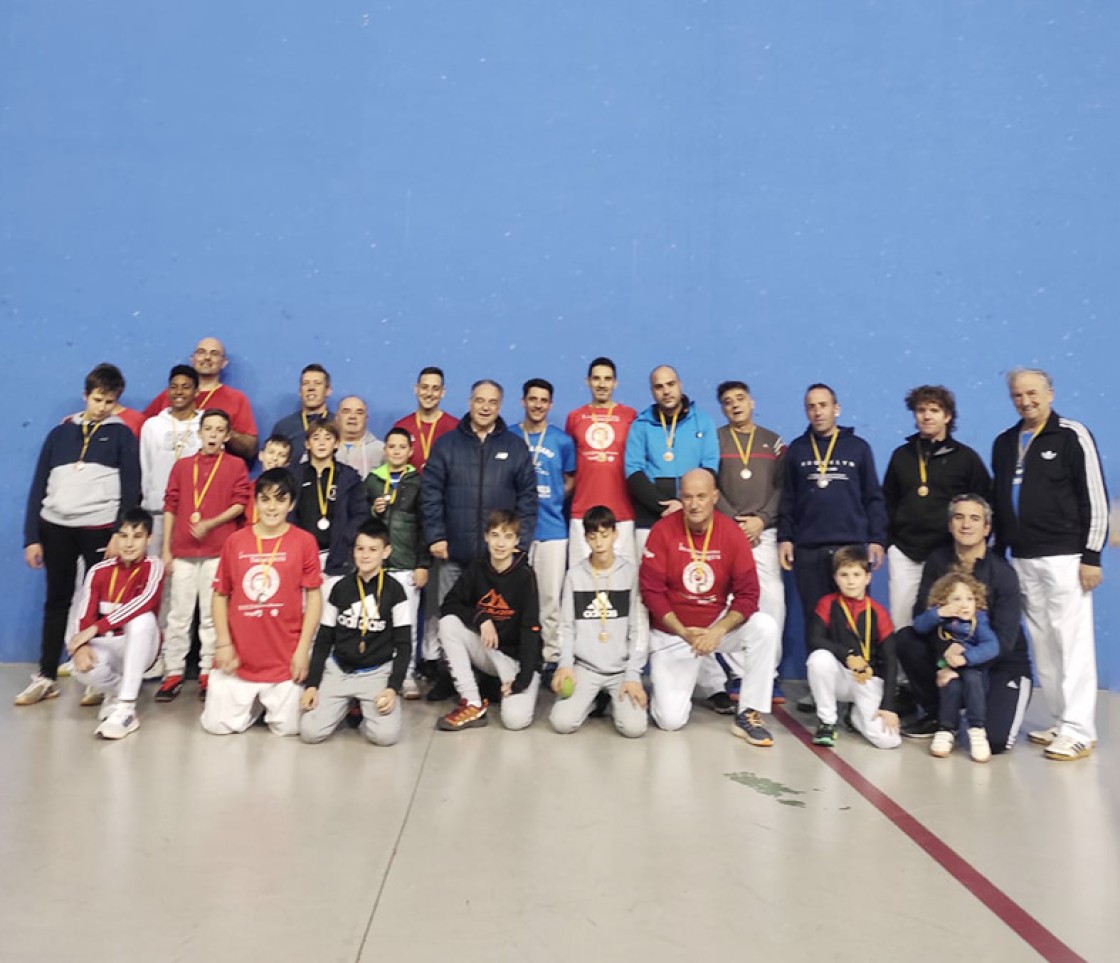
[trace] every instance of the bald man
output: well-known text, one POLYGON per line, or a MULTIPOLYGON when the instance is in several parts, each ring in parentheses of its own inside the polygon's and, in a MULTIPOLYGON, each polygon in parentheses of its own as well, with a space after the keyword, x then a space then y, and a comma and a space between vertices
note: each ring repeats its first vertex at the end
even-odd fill
POLYGON ((355 469, 363 481, 384 461, 384 443, 368 430, 368 406, 360 396, 345 396, 339 403, 336 415, 336 423, 340 432, 340 445, 336 455, 337 461, 355 469))
POLYGON ((749 539, 735 521, 715 511, 718 495, 713 475, 705 469, 693 469, 682 476, 679 487, 682 510, 670 513, 654 524, 647 540, 640 570, 640 589, 650 617, 650 665, 653 690, 650 712, 659 728, 676 731, 687 723, 702 661, 715 651, 739 656, 729 661, 734 674, 742 673, 739 711, 731 731, 752 745, 766 747, 774 742, 761 717, 771 710, 772 687, 778 649, 778 625, 772 617, 758 610, 759 584, 749 539))
MULTIPOLYGON (((220 382, 220 376, 229 363, 224 346, 218 338, 204 337, 198 343, 189 361, 199 376, 199 388, 195 405, 200 412, 210 408, 221 409, 229 414, 231 433, 225 447, 229 451, 251 461, 257 456, 258 431, 248 398, 241 392, 220 382)), ((169 407, 170 401, 166 388, 152 400, 143 413, 146 419, 152 418, 169 407)))

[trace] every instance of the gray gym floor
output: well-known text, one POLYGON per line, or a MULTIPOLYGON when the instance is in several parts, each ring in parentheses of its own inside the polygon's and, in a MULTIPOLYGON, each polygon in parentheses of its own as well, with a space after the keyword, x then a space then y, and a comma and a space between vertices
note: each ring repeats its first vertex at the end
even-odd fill
MULTIPOLYGON (((149 686, 141 699, 142 729, 119 744, 93 738, 96 710, 79 708, 77 683, 66 682, 61 698, 32 708, 11 706, 31 667, 0 666, 0 917, 3 961, 437 961, 665 961, 768 958, 785 961, 1116 959, 1120 937, 1120 838, 1117 695, 1100 697, 1101 747, 1089 760, 1054 764, 1025 742, 987 765, 973 764, 962 747, 947 761, 929 758, 925 741, 882 752, 845 733, 835 751, 840 773, 786 729, 810 721, 793 710, 772 720, 776 746, 758 750, 729 735, 729 720, 697 707, 687 729, 627 742, 603 719, 566 738, 550 732, 544 696, 532 729, 510 734, 498 725, 460 733, 435 732, 436 707, 407 703, 405 736, 398 747, 377 750, 347 728, 319 747, 256 729, 243 736, 217 738, 201 732, 193 685, 172 705, 153 705, 149 686)), ((1037 692, 1027 724, 1040 724, 1043 702, 1037 692)))

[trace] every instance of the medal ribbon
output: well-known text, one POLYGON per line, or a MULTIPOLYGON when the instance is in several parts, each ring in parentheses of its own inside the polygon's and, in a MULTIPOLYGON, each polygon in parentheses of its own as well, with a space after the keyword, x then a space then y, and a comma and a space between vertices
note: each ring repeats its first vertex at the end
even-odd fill
POLYGON ((210 401, 214 394, 222 385, 218 384, 214 388, 210 389, 205 398, 195 405, 196 410, 205 411, 210 401))
POLYGON ((610 606, 608 593, 610 573, 609 572, 603 577, 604 581, 604 589, 599 589, 598 584, 599 575, 596 573, 596 590, 595 594, 596 602, 596 609, 600 623, 600 635, 605 635, 607 622, 610 606))
POLYGON ((856 620, 852 615, 841 596, 839 602, 849 625, 855 635, 860 647, 860 652, 865 662, 870 666, 871 644, 871 600, 866 597, 863 613, 865 617, 865 625, 864 638, 861 640, 856 620))
POLYGON ((543 444, 545 429, 541 430, 536 446, 534 447, 530 439, 530 435, 522 425, 521 429, 524 439, 532 455, 532 463, 535 469, 538 465, 538 462, 543 444))
POLYGON ((399 488, 400 479, 405 475, 403 470, 399 475, 396 487, 392 483, 392 471, 388 472, 384 482, 383 496, 389 496, 389 504, 394 505, 399 488))
POLYGON ((693 563, 701 563, 705 561, 714 528, 714 516, 709 521, 703 544, 698 557, 694 544, 690 530, 686 520, 684 524, 685 532, 691 558, 693 563))
POLYGON ((666 446, 667 450, 671 451, 674 445, 675 433, 680 412, 680 407, 674 412, 672 420, 671 427, 667 426, 665 417, 663 412, 659 408, 658 412, 661 425, 666 436, 666 446))
POLYGON ((839 435, 839 429, 834 429, 832 437, 826 453, 822 461, 814 433, 810 429, 810 440, 817 465, 819 477, 824 479, 827 475, 827 468, 829 463, 839 435))
MULTIPOLYGON (((359 626, 362 650, 364 652, 365 639, 369 626, 369 618, 366 608, 366 595, 362 577, 356 573, 356 579, 360 601, 360 613, 359 626)), ((375 620, 380 618, 380 601, 382 594, 384 578, 384 569, 379 569, 377 576, 377 588, 373 603, 375 620)))
POLYGON ((928 488, 927 477, 927 460, 924 456, 920 439, 916 439, 917 454, 919 470, 920 485, 928 488))
POLYGON ((97 430, 101 424, 100 422, 88 422, 83 420, 80 425, 83 437, 83 444, 78 459, 78 463, 82 463, 88 450, 90 444, 97 430))
POLYGON ((414 415, 417 427, 417 435, 420 441, 423 459, 426 465, 429 458, 435 432, 439 419, 432 422, 426 438, 423 429, 423 424, 418 413, 414 415))
POLYGON ((749 435, 747 447, 745 452, 738 438, 738 431, 732 426, 730 426, 730 433, 744 467, 748 467, 755 435, 755 426, 752 425, 749 435))
POLYGON ((142 564, 138 563, 133 566, 133 570, 119 592, 114 598, 114 594, 119 566, 115 566, 111 574, 109 589, 109 594, 111 602, 118 605, 131 584, 138 575, 142 564))
POLYGON ((198 465, 200 456, 195 458, 193 465, 193 489, 192 496, 195 511, 200 514, 200 507, 214 478, 224 456, 224 452, 220 452, 207 478, 201 493, 198 491, 198 465))
POLYGON ((335 463, 332 459, 328 473, 328 477, 325 491, 320 483, 321 473, 316 472, 316 492, 321 518, 326 518, 328 513, 328 502, 330 490, 332 488, 335 474, 335 463))
MULTIPOLYGON (((273 568, 274 561, 282 543, 283 535, 277 537, 271 553, 268 557, 267 561, 261 564, 265 574, 269 573, 273 568)), ((254 531, 258 557, 264 555, 261 536, 254 531)))
POLYGON ((1025 458, 1032 443, 1037 438, 1041 431, 1042 426, 1033 433, 1024 446, 1022 441, 1022 437, 1025 432, 1020 432, 1018 443, 1018 456, 1015 470, 1016 474, 1022 475, 1024 470, 1025 458))

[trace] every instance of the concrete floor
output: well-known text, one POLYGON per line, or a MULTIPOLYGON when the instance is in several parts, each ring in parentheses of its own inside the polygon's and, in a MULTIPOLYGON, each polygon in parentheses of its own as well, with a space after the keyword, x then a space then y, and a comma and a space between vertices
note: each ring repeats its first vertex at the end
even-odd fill
MULTIPOLYGON (((883 753, 845 733, 835 753, 1011 899, 999 916, 818 756, 774 718, 775 747, 757 750, 728 734, 729 721, 698 707, 687 729, 627 742, 599 719, 574 736, 555 736, 546 724, 547 696, 530 731, 508 733, 494 719, 489 728, 451 734, 434 731, 437 708, 406 704, 405 736, 397 748, 374 749, 348 728, 319 747, 253 730, 245 736, 218 738, 202 733, 192 686, 173 705, 153 705, 145 689, 140 732, 117 744, 94 739, 95 709, 81 709, 73 681, 53 703, 17 709, 10 701, 26 682, 29 666, 0 669, 0 924, 0 960, 167 961, 512 961, 744 959, 942 961, 946 959, 1028 960, 1042 958, 1017 932, 1034 920, 1058 939, 1048 958, 1105 961, 1120 957, 1120 843, 1117 696, 1101 695, 1101 748, 1088 761, 1049 763, 1026 742, 986 766, 972 764, 963 749, 944 761, 928 758, 926 742, 883 753)), ((1039 725, 1043 703, 1037 694, 1027 722, 1039 725)))

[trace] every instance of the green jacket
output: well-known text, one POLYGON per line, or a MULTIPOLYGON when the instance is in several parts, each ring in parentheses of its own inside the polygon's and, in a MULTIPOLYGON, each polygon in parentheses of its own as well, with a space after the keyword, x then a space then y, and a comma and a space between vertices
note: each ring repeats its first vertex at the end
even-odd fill
MULTIPOLYGON (((371 514, 385 522, 389 529, 392 551, 386 566, 389 570, 413 570, 419 568, 431 568, 431 556, 421 532, 420 501, 421 482, 420 475, 411 465, 406 465, 395 491, 391 492, 392 501, 381 514, 371 507, 371 514)), ((381 464, 366 478, 366 484, 372 506, 376 499, 386 494, 386 488, 390 475, 388 464, 381 464)))

